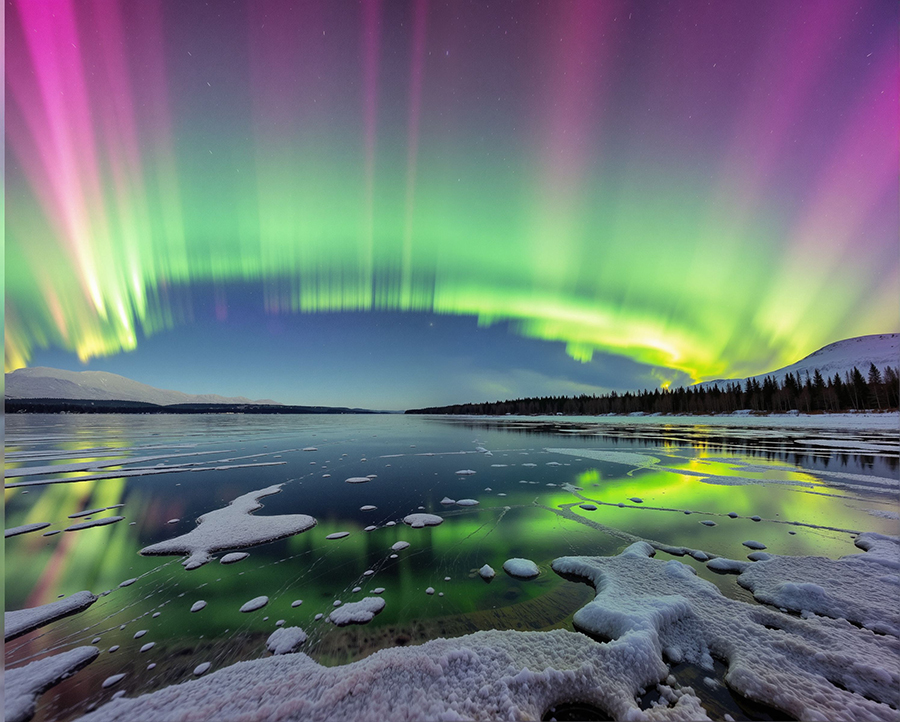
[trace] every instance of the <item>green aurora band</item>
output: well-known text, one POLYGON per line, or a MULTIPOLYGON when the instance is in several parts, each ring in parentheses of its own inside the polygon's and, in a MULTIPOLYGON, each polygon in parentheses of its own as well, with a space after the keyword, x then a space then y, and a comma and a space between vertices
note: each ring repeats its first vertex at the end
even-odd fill
POLYGON ((769 5, 756 30, 767 43, 735 46, 747 80, 714 76, 705 56, 672 75, 664 59, 686 56, 685 47, 734 42, 719 20, 674 25, 657 45, 662 57, 625 80, 628 59, 638 61, 640 42, 614 26, 615 3, 570 3, 548 26, 509 45, 461 36, 426 2, 398 8, 371 4, 332 17, 322 5, 318 25, 276 1, 251 4, 216 27, 220 49, 201 33, 187 44, 178 11, 165 5, 90 7, 77 3, 14 3, 7 17, 8 84, 5 370, 26 366, 38 348, 61 347, 85 360, 136 348, 140 338, 191 320, 190 288, 205 284, 224 297, 237 284, 262 284, 266 312, 416 311, 475 316, 481 325, 504 321, 524 336, 564 343, 571 357, 587 362, 595 352, 621 354, 651 367, 662 386, 684 374, 695 380, 755 373, 789 363, 836 339, 898 328, 896 39, 890 27, 869 43, 876 55, 832 82, 833 61, 857 46, 837 39, 846 11, 828 2, 813 22, 797 10, 782 17, 769 5), (692 102, 724 97, 695 127, 684 119, 692 102), (267 30, 245 20, 264 8, 281 13, 267 30), (834 45, 825 61, 796 55, 834 45), (783 39, 795 30, 806 44, 800 51, 783 39), (556 32, 572 41, 557 50, 549 40, 556 32), (650 120, 637 112, 648 103, 659 108, 650 120), (820 101, 822 87, 837 88, 820 101))

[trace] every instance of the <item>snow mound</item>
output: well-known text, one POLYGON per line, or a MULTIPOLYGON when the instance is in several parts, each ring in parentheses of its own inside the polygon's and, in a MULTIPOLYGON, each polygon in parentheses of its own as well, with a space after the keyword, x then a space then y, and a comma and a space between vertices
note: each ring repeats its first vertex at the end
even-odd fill
POLYGON ((897 602, 898 578, 887 569, 872 568, 878 561, 864 561, 854 554, 836 560, 820 557, 792 557, 772 555, 769 559, 758 561, 747 566, 737 579, 738 583, 751 591, 757 600, 781 608, 846 620, 878 633, 900 637, 900 607, 897 602))
POLYGON ((245 613, 255 611, 267 605, 270 599, 266 596, 259 596, 250 600, 241 606, 239 611, 245 613))
POLYGON ((376 614, 380 613, 385 608, 385 602, 383 598, 379 597, 366 597, 357 602, 348 603, 331 612, 328 618, 331 622, 337 626, 345 626, 351 624, 365 624, 372 620, 376 614))
POLYGON ((212 559, 212 553, 229 549, 253 546, 301 533, 315 526, 317 522, 312 516, 302 515, 254 516, 252 512, 262 507, 258 499, 281 492, 282 483, 259 490, 247 493, 233 500, 227 507, 206 513, 197 519, 197 526, 188 533, 141 549, 141 555, 169 555, 186 554, 190 556, 181 563, 189 570, 204 565, 212 559))
POLYGON ((342 531, 340 532, 336 532, 326 535, 325 540, 335 540, 344 538, 350 536, 350 532, 342 531))
POLYGON ((41 606, 5 612, 4 617, 4 640, 8 641, 25 634, 33 630, 62 618, 82 611, 92 605, 99 598, 88 591, 80 591, 60 600, 41 606))
POLYGON ((96 658, 99 654, 99 649, 92 646, 83 646, 32 662, 22 667, 4 669, 4 717, 7 722, 25 722, 33 717, 38 696, 65 679, 69 678, 96 658))
MULTIPOLYGON (((570 701, 581 701, 603 708, 614 718, 641 717, 635 698, 642 680, 634 680, 622 650, 599 645, 585 636, 563 630, 548 632, 485 631, 450 640, 436 639, 420 646, 383 649, 360 661, 345 666, 323 667, 302 653, 237 663, 205 677, 132 699, 117 699, 82 718, 87 722, 139 719, 143 722, 177 722, 190 719, 347 720, 362 722, 408 719, 427 720, 493 720, 540 719, 549 708, 570 701)), ((675 705, 654 711, 654 720, 708 720, 694 696, 684 695, 675 705)))
POLYGON ((5 538, 7 538, 43 529, 51 525, 51 522, 36 522, 38 523, 33 523, 9 528, 5 530, 5 538))
POLYGON ((307 640, 307 635, 304 630, 298 627, 281 627, 271 634, 268 638, 266 644, 267 649, 275 655, 281 655, 293 652, 307 640))
POLYGON ((489 581, 494 578, 495 574, 494 569, 487 564, 484 564, 478 571, 478 573, 485 581, 489 581))
POLYGON ((250 555, 245 552, 234 552, 223 555, 220 560, 220 564, 230 564, 238 562, 248 557, 250 555))
POLYGON ((540 573, 538 566, 531 560, 520 558, 510 558, 505 561, 502 568, 508 574, 513 577, 521 579, 531 579, 537 577, 540 573))
MULTIPOLYGON (((897 720, 896 706, 900 700, 900 645, 896 639, 853 626, 845 621, 814 616, 804 619, 725 597, 713 584, 696 576, 692 569, 681 562, 651 559, 654 549, 644 542, 637 542, 615 557, 563 557, 552 562, 555 572, 583 577, 597 589, 596 598, 573 616, 576 627, 612 640, 605 646, 618 652, 622 663, 636 679, 660 681, 669 673, 663 654, 675 661, 685 660, 712 671, 714 657, 724 660, 728 667, 724 682, 746 697, 772 706, 799 720, 897 720)), ((769 576, 775 584, 810 575, 808 570, 817 568, 818 559, 799 557, 791 568, 778 570, 769 565, 769 576)), ((834 579, 842 580, 852 562, 830 570, 834 579)), ((867 596, 873 582, 871 575, 865 586, 858 588, 857 598, 867 596)), ((774 562, 749 563, 743 576, 774 562)))
POLYGON ((442 523, 444 520, 441 516, 425 513, 414 513, 408 515, 403 518, 403 522, 414 528, 421 528, 425 526, 436 526, 442 523))
POLYGON ((470 499, 460 499, 455 503, 459 506, 475 506, 479 504, 478 500, 470 499))

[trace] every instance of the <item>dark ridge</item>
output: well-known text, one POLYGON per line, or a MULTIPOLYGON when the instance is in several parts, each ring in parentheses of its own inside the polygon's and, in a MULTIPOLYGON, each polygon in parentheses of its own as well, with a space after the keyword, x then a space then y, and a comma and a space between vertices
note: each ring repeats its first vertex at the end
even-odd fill
POLYGON ((117 400, 92 400, 45 398, 13 399, 6 398, 5 403, 5 413, 58 413, 143 414, 330 414, 361 414, 386 413, 366 409, 342 407, 272 405, 258 404, 209 404, 197 403, 160 405, 144 402, 117 400))

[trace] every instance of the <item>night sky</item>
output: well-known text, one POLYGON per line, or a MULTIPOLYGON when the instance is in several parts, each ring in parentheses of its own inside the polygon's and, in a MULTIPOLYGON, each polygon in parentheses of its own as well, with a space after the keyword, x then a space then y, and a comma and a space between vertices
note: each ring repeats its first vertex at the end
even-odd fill
POLYGON ((433 2, 12 0, 6 4, 6 141, 5 370, 30 365, 113 371, 162 388, 306 403, 394 408, 543 394, 601 393, 765 372, 845 337, 900 331, 900 245, 898 241, 898 4, 892 0, 643 1, 433 2))

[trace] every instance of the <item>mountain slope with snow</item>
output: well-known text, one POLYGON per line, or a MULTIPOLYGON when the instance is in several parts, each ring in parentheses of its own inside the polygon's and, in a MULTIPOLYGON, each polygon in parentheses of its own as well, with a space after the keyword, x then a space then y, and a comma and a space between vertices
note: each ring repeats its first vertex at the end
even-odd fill
POLYGON ((788 373, 800 376, 804 381, 807 372, 812 376, 817 368, 826 380, 833 377, 837 372, 843 380, 846 373, 857 367, 865 378, 872 363, 882 372, 886 366, 898 367, 900 363, 900 334, 883 334, 850 338, 827 345, 791 365, 766 373, 739 379, 721 379, 697 384, 701 388, 710 388, 714 385, 721 387, 738 382, 744 385, 749 378, 755 378, 761 383, 766 376, 774 378, 780 385, 788 373))
POLYGON ((206 404, 246 404, 279 405, 276 401, 266 400, 253 401, 244 397, 225 397, 213 394, 189 394, 177 391, 159 389, 110 372, 94 371, 75 372, 44 367, 18 369, 5 375, 5 398, 12 399, 51 398, 58 399, 135 401, 163 405, 199 403, 206 404))

